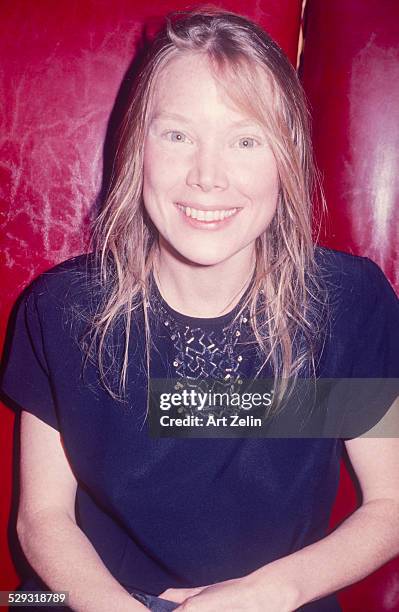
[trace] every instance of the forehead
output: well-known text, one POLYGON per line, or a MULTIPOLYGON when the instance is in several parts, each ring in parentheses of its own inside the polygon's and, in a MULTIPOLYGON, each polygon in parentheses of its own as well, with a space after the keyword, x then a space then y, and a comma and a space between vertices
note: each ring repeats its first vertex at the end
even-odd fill
POLYGON ((178 54, 170 59, 166 65, 160 70, 155 80, 153 92, 152 111, 156 114, 164 110, 172 112, 174 108, 184 106, 187 112, 193 112, 197 109, 209 109, 218 106, 221 113, 221 107, 230 114, 248 116, 254 119, 253 104, 256 98, 262 99, 264 104, 271 102, 271 89, 266 74, 258 69, 255 65, 246 67, 246 70, 235 69, 231 66, 224 70, 217 69, 216 73, 209 57, 204 53, 189 52, 185 51, 178 54))
POLYGON ((155 82, 154 93, 154 100, 156 105, 167 105, 177 103, 182 99, 187 102, 187 98, 193 103, 201 99, 205 93, 208 100, 212 97, 221 93, 211 70, 210 63, 207 56, 198 53, 184 52, 171 58, 167 64, 160 71, 155 82))
POLYGON ((158 81, 158 87, 166 86, 170 79, 179 80, 183 80, 192 78, 196 75, 197 71, 201 71, 203 73, 210 74, 211 72, 210 64, 207 55, 198 52, 182 51, 177 51, 167 62, 160 71, 158 81))

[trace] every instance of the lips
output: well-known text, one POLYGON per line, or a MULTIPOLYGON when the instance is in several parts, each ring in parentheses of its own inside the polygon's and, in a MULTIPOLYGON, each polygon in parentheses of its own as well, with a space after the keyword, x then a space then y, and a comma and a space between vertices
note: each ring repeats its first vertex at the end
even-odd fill
POLYGON ((177 206, 185 216, 198 221, 211 223, 214 222, 222 221, 236 214, 240 209, 240 208, 217 209, 213 210, 208 209, 206 210, 193 207, 186 204, 180 203, 176 203, 177 206))

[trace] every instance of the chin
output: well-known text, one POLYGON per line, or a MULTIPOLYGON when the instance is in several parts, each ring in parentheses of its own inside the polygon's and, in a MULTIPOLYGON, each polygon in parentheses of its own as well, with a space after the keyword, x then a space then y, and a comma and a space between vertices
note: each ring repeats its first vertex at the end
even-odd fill
POLYGON ((195 248, 187 249, 187 243, 185 247, 180 249, 177 244, 174 246, 174 250, 180 260, 195 266, 213 266, 221 263, 231 256, 226 252, 226 249, 207 249, 203 247, 196 249, 195 248))
POLYGON ((226 260, 226 255, 215 256, 208 253, 196 254, 190 253, 190 255, 184 255, 182 254, 186 262, 195 266, 205 266, 203 267, 213 266, 217 265, 221 263, 226 260))
POLYGON ((245 251, 252 243, 253 240, 243 241, 241 236, 239 240, 232 237, 228 240, 217 240, 215 236, 207 236, 208 232, 204 232, 202 236, 175 235, 171 236, 166 235, 161 238, 161 247, 176 259, 188 265, 208 267, 209 266, 217 266, 230 260, 238 262, 240 258, 240 253, 245 251))

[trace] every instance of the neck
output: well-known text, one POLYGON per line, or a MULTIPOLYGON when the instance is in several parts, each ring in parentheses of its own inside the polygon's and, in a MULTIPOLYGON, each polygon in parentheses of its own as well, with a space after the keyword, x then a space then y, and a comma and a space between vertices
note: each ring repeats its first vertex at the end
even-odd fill
POLYGON ((211 265, 198 265, 178 257, 160 245, 154 264, 154 276, 161 294, 167 303, 175 310, 187 316, 210 318, 220 316, 232 310, 239 301, 251 281, 255 261, 254 252, 252 246, 231 257, 226 261, 211 265))

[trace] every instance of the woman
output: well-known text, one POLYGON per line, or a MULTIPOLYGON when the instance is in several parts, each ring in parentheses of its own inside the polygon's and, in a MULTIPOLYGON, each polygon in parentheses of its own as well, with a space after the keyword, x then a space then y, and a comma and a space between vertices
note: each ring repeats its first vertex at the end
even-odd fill
MULTIPOLYGON (((358 433, 330 437, 280 437, 215 439, 210 437, 150 437, 148 427, 148 379, 172 379, 178 392, 190 385, 223 381, 234 390, 250 377, 274 378, 274 398, 268 413, 278 414, 296 378, 397 378, 398 301, 381 271, 369 260, 317 248, 312 243, 309 217, 313 172, 306 106, 296 74, 277 45, 252 22, 231 13, 205 10, 188 13, 170 21, 154 42, 137 79, 119 137, 112 186, 94 228, 93 252, 64 262, 36 279, 19 307, 12 350, 3 382, 3 390, 21 407, 21 495, 17 531, 26 556, 38 575, 23 588, 69 591, 69 606, 74 610, 242 610, 340 610, 334 592, 370 573, 398 553, 399 445, 395 438, 364 438, 358 433), (332 534, 325 536, 338 481, 340 456, 345 445, 363 490, 363 505, 332 534)), ((392 418, 395 406, 383 405, 377 418, 392 418)), ((374 427, 376 419, 363 426, 361 433, 374 427)))

